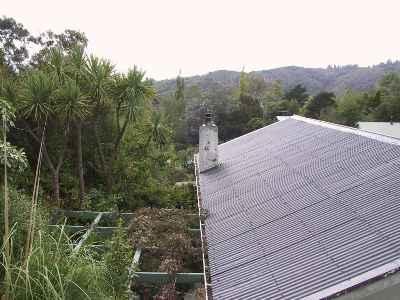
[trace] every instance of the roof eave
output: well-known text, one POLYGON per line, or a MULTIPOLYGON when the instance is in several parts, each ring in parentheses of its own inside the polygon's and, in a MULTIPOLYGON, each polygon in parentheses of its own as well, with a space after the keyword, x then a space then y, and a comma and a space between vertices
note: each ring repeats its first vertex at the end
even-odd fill
POLYGON ((321 299, 333 296, 338 293, 356 286, 374 278, 379 277, 383 275, 400 267, 400 259, 396 259, 396 260, 392 262, 359 275, 348 280, 340 283, 333 286, 317 292, 306 297, 302 298, 302 300, 312 300, 321 299))

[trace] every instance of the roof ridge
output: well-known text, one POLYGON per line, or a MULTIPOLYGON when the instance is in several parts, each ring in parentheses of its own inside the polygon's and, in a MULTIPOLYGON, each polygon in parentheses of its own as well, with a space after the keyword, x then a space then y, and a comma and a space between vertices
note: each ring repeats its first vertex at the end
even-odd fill
MULTIPOLYGON (((400 140, 393 137, 388 136, 359 129, 343 125, 325 121, 309 118, 297 115, 294 115, 289 118, 300 121, 302 121, 311 124, 320 126, 328 128, 361 136, 376 140, 382 142, 396 145, 400 146, 400 140)), ((283 122, 285 121, 280 121, 283 122)))

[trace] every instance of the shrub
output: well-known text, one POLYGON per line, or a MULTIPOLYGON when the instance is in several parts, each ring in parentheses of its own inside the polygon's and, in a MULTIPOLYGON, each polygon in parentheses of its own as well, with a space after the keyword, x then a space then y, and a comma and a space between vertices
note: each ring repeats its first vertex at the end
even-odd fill
POLYGON ((104 257, 105 264, 109 274, 112 280, 112 285, 114 289, 116 296, 121 299, 126 298, 127 294, 128 280, 128 267, 131 265, 133 257, 133 252, 132 247, 129 242, 126 230, 123 227, 123 222, 121 218, 118 221, 118 227, 113 234, 112 239, 108 242, 109 250, 104 257))

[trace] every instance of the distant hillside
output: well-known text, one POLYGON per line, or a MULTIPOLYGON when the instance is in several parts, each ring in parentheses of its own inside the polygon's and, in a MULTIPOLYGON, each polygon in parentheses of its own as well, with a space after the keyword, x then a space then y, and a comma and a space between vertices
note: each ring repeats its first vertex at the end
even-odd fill
MULTIPOLYGON (((315 94, 321 91, 331 91, 339 95, 349 88, 359 91, 367 91, 374 87, 377 81, 387 72, 400 72, 400 61, 384 63, 370 67, 359 67, 356 65, 322 68, 308 68, 291 66, 268 70, 257 71, 252 73, 260 75, 267 81, 281 80, 284 89, 292 87, 297 84, 301 84, 305 86, 310 94, 315 94)), ((206 91, 215 85, 229 87, 237 85, 239 81, 240 72, 223 70, 219 70, 200 76, 194 76, 185 78, 185 82, 186 88, 196 84, 201 90, 206 91)), ((163 80, 156 82, 156 87, 160 95, 164 95, 173 92, 175 88, 175 80, 163 80)))

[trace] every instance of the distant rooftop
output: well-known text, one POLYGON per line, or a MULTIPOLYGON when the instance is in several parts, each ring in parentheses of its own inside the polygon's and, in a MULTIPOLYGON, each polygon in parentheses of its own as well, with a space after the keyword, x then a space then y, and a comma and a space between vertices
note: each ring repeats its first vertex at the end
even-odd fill
POLYGON ((199 180, 201 206, 208 211, 205 227, 213 299, 318 299, 330 296, 400 267, 400 140, 360 130, 297 116, 293 116, 240 137, 219 146, 220 167, 197 175, 199 180))
POLYGON ((391 123, 389 122, 359 122, 358 125, 359 125, 359 129, 375 133, 392 137, 399 139, 400 139, 400 123, 396 122, 391 123))

